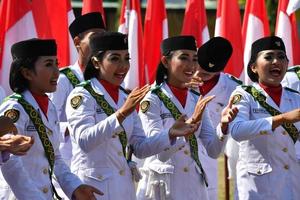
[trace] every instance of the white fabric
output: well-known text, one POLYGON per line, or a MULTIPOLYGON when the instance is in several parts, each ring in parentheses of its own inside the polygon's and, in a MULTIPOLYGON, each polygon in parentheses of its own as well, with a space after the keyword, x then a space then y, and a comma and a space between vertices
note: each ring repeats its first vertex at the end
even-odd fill
POLYGON ((294 71, 289 71, 291 72, 287 72, 282 82, 282 84, 283 86, 288 87, 297 91, 300 92, 300 81, 297 75, 294 71))
MULTIPOLYGON (((183 137, 179 137, 170 148, 167 148, 162 152, 156 155, 146 159, 142 169, 144 175, 137 188, 137 196, 138 200, 161 200, 165 199, 180 200, 187 199, 191 200, 208 199, 207 193, 207 189, 202 178, 201 173, 196 163, 191 156, 190 147, 187 141, 183 137)), ((144 129, 148 137, 152 136, 159 135, 161 130, 168 130, 174 124, 175 120, 170 112, 156 94, 149 92, 142 101, 149 101, 150 105, 147 111, 139 113, 144 129)), ((208 153, 212 157, 217 158, 222 151, 226 141, 226 136, 224 142, 218 139, 223 136, 219 127, 217 130, 218 136, 216 135, 216 131, 213 127, 209 118, 208 112, 205 110, 202 118, 202 122, 199 128, 195 133, 198 144, 198 152, 200 152, 203 148, 200 141, 202 141, 208 153)), ((182 106, 165 83, 161 87, 162 91, 166 94, 177 107, 181 113, 191 116, 199 96, 189 91, 187 97, 186 104, 184 108, 182 106)))
MULTIPOLYGON (((132 144, 136 157, 143 158, 155 154, 170 146, 169 136, 167 131, 161 131, 162 134, 146 139, 139 117, 135 111, 131 114, 120 124, 117 119, 115 113, 108 117, 87 90, 82 87, 76 87, 71 93, 67 100, 66 113, 69 124, 73 149, 73 155, 71 167, 72 171, 76 173, 84 183, 95 186, 103 192, 105 196, 98 197, 98 199, 115 199, 130 200, 135 199, 135 192, 131 173, 126 160, 123 155, 122 148, 118 135, 121 131, 125 130, 128 140, 128 144, 132 144), (83 101, 77 109, 72 108, 70 101, 74 97, 80 95, 83 101)), ((120 108, 124 103, 127 97, 125 93, 119 90, 119 94, 118 103, 116 104, 105 89, 96 78, 91 79, 91 85, 95 92, 103 96, 111 106, 116 110, 120 108)))
MULTIPOLYGON (((51 185, 48 172, 47 174, 46 172, 49 167, 48 161, 45 155, 44 149, 38 134, 32 122, 23 108, 16 100, 12 99, 3 103, 0 107, 0 113, 2 116, 4 112, 10 109, 15 109, 19 111, 19 118, 15 123, 19 133, 21 133, 25 135, 34 137, 35 142, 25 156, 20 157, 11 155, 10 158, 1 168, 3 176, 0 177, 0 185, 1 191, 5 191, 9 192, 11 188, 17 198, 22 200, 31 199, 41 199, 39 198, 31 198, 32 194, 41 195, 45 199, 52 199, 51 185), (48 191, 44 193, 42 191, 47 189, 48 191), (7 182, 10 186, 10 189, 7 184, 7 182)), ((63 190, 70 199, 73 192, 81 183, 81 182, 75 175, 71 173, 69 167, 64 163, 59 151, 59 128, 57 114, 54 106, 50 100, 49 103, 47 117, 44 115, 37 103, 29 91, 25 91, 23 94, 25 99, 39 112, 44 124, 47 128, 48 137, 54 149, 55 157, 54 174, 63 190)), ((7 199, 8 197, 4 196, 5 192, 0 192, 0 199, 7 199)))
MULTIPOLYGON (((241 94, 241 101, 235 104, 240 111, 237 116, 230 126, 232 137, 240 143, 239 159, 237 165, 237 183, 239 199, 247 200, 248 199, 268 199, 277 200, 288 199, 293 200, 300 199, 300 166, 296 157, 295 146, 290 137, 281 126, 272 131, 272 117, 252 96, 239 86, 232 94, 241 94)), ((280 106, 277 106, 272 99, 263 91, 257 83, 253 85, 266 96, 266 102, 273 107, 282 112, 287 112, 300 107, 300 94, 283 89, 280 106)), ((300 131, 300 122, 294 124, 300 131)))

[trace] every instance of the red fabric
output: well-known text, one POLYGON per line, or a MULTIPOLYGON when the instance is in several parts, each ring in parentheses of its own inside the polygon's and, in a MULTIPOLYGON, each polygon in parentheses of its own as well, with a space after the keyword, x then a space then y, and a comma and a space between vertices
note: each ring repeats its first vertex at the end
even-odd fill
POLYGON ((184 89, 182 88, 178 88, 173 86, 169 84, 168 85, 172 92, 179 101, 183 107, 185 107, 187 95, 187 91, 188 91, 185 87, 184 89))
POLYGON ((280 105, 281 98, 282 92, 282 87, 281 85, 277 87, 272 87, 266 86, 260 83, 259 84, 264 90, 273 100, 279 107, 280 105))
POLYGON ((40 95, 32 93, 32 95, 38 104, 45 116, 47 117, 47 113, 48 109, 49 100, 47 95, 40 95))
POLYGON ((205 81, 203 85, 199 87, 199 88, 201 95, 205 96, 217 83, 219 79, 220 75, 217 75, 215 76, 211 79, 207 81, 205 81))
POLYGON ((156 71, 158 65, 160 61, 160 45, 162 40, 168 36, 167 29, 168 31, 167 24, 167 18, 165 6, 165 0, 148 0, 147 3, 145 18, 144 27, 144 42, 143 40, 144 56, 145 66, 148 71, 149 83, 153 83, 155 79, 156 71))
POLYGON ((118 102, 119 90, 119 86, 114 85, 105 80, 101 79, 99 82, 103 85, 106 90, 113 99, 116 104, 118 102))
POLYGON ((224 70, 225 72, 233 75, 239 78, 243 70, 243 50, 241 30, 241 24, 240 9, 238 4, 238 0, 219 0, 217 7, 217 16, 216 21, 215 36, 221 36, 227 39, 231 42, 233 49, 232 55, 227 64, 224 70))
POLYGON ((205 7, 204 0, 187 0, 185 14, 184 18, 182 31, 181 35, 193 35, 195 38, 197 42, 197 47, 199 47, 204 43, 209 40, 209 36, 207 24, 207 20, 205 7))
POLYGON ((103 1, 101 0, 83 0, 82 13, 82 15, 92 12, 100 12, 102 16, 104 23, 105 21, 105 16, 103 6, 103 1))

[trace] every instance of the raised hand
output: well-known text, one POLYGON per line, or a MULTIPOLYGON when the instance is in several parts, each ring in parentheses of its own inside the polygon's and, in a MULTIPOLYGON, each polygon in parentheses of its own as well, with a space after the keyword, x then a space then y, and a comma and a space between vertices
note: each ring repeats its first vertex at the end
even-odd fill
POLYGON ((169 135, 170 139, 176 139, 174 138, 184 136, 186 137, 192 134, 198 129, 199 125, 199 123, 192 124, 184 122, 186 121, 186 117, 185 115, 181 115, 175 122, 169 130, 169 135))
POLYGON ((82 184, 74 191, 72 196, 72 200, 96 200, 95 194, 102 195, 103 195, 103 192, 100 191, 94 187, 89 185, 83 184, 82 184))
POLYGON ((31 137, 20 135, 10 135, 9 137, 10 147, 6 150, 13 154, 18 155, 25 155, 26 153, 31 147, 34 143, 34 141, 33 137, 31 137))
POLYGON ((141 88, 135 88, 128 96, 125 102, 121 108, 116 112, 117 118, 118 119, 120 123, 130 114, 136 109, 136 107, 144 97, 150 89, 150 85, 147 84, 141 88))
POLYGON ((234 98, 235 97, 231 96, 227 105, 223 110, 221 114, 221 127, 223 134, 227 134, 228 127, 229 123, 233 121, 235 118, 238 112, 238 108, 234 107, 233 106, 234 98))
POLYGON ((201 86, 203 85, 203 81, 199 76, 198 74, 201 72, 197 71, 196 71, 191 80, 189 83, 185 83, 185 86, 188 88, 194 89, 198 89, 200 85, 201 86))
POLYGON ((294 110, 293 110, 289 112, 281 114, 284 121, 285 122, 291 123, 295 123, 300 121, 300 110, 299 108, 294 110))
POLYGON ((202 97, 204 96, 200 96, 197 103, 193 114, 187 121, 187 123, 199 123, 201 121, 204 110, 207 104, 214 98, 216 97, 214 96, 208 96, 204 98, 202 97))

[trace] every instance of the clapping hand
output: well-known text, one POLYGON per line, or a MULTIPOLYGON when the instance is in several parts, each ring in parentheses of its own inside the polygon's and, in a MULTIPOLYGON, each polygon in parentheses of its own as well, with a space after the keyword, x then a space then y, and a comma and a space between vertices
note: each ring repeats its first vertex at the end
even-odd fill
POLYGON ((199 71, 196 71, 196 72, 193 76, 190 82, 189 83, 185 83, 185 86, 188 88, 194 89, 198 89, 200 85, 201 87, 203 84, 203 80, 199 77, 198 73, 199 75, 199 71))
POLYGON ((235 118, 238 112, 238 108, 234 107, 233 106, 234 97, 232 95, 229 100, 229 101, 228 105, 224 108, 221 114, 221 127, 223 134, 227 134, 227 131, 229 123, 232 122, 235 118))
POLYGON ((83 184, 82 184, 74 191, 72 196, 72 200, 96 200, 95 194, 102 195, 103 195, 103 192, 100 191, 94 187, 89 185, 83 184))

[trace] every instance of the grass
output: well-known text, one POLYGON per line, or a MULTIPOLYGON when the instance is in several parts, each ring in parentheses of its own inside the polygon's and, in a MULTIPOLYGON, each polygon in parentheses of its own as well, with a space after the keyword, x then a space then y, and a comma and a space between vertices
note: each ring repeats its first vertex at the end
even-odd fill
MULTIPOLYGON (((219 185, 218 198, 220 200, 225 200, 225 189, 224 168, 224 156, 220 156, 218 159, 218 187, 219 185)), ((230 190, 230 194, 229 199, 231 200, 235 199, 233 197, 233 185, 234 185, 232 180, 230 180, 229 188, 230 190)))

